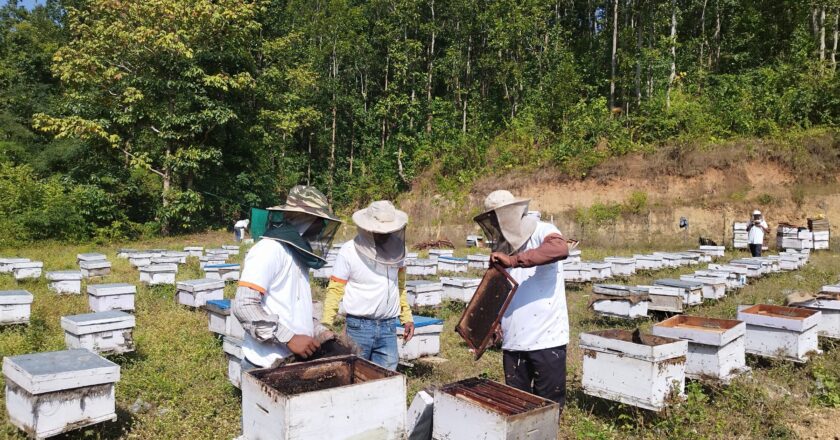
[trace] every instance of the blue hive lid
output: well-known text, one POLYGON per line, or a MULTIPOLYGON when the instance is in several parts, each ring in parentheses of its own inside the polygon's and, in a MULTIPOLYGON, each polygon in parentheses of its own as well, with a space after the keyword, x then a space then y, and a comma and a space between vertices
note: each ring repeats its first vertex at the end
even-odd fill
POLYGON ((225 310, 230 308, 230 300, 228 299, 223 299, 221 300, 210 300, 206 301, 206 305, 211 305, 217 307, 218 309, 225 310))
POLYGON ((239 264, 231 263, 228 263, 224 264, 218 264, 206 265, 205 268, 226 268, 239 267, 239 264))
MULTIPOLYGON (((422 316, 414 315, 413 320, 415 327, 422 327, 434 325, 442 325, 444 321, 441 319, 430 317, 426 317, 422 316)), ((399 327, 403 327, 401 324, 399 327)))

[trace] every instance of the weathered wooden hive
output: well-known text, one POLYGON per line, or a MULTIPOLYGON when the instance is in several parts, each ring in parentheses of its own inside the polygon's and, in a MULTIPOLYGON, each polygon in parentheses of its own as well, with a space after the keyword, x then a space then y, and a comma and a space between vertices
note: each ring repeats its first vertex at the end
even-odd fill
POLYGON ((224 245, 223 244, 222 249, 228 252, 228 255, 232 256, 235 255, 239 255, 240 251, 240 246, 236 245, 224 245))
POLYGON ((611 272, 613 276, 624 277, 634 275, 636 271, 636 262, 634 258, 614 257, 608 257, 603 260, 611 265, 611 272))
POLYGON ((564 274, 564 281, 572 283, 584 283, 592 280, 592 269, 587 263, 569 263, 565 262, 562 266, 564 274))
POLYGON ((684 391, 686 357, 688 350, 688 341, 635 333, 628 330, 603 330, 589 333, 582 333, 580 337, 580 346, 583 351, 583 367, 582 380, 583 390, 586 394, 656 411, 664 409, 673 395, 682 396, 684 391))
POLYGON ((306 440, 363 438, 391 440, 405 439, 406 399, 406 384, 404 376, 353 356, 343 356, 287 365, 274 369, 260 369, 248 371, 242 375, 242 430, 244 439, 253 440, 306 440))
POLYGON ((233 314, 231 308, 231 301, 227 299, 220 299, 218 300, 208 300, 203 307, 207 312, 208 316, 208 327, 211 332, 221 335, 231 337, 237 339, 244 339, 244 330, 240 322, 233 314))
POLYGON ((814 219, 811 218, 807 219, 808 229, 813 233, 813 249, 818 250, 829 250, 830 234, 830 223, 828 219, 820 218, 814 219))
POLYGON ((43 266, 43 262, 37 261, 28 261, 24 262, 17 262, 12 265, 12 270, 15 280, 36 279, 41 277, 43 266))
POLYGON ((590 271, 591 277, 591 281, 603 281, 608 279, 612 277, 611 263, 605 262, 585 262, 581 264, 588 266, 590 271))
POLYGON ((468 260, 465 258, 460 258, 448 256, 439 256, 437 261, 438 261, 438 272, 460 273, 464 273, 468 271, 468 260))
POLYGON ((679 280, 694 283, 698 283, 702 285, 702 298, 705 299, 717 300, 722 298, 725 296, 727 287, 727 279, 722 277, 698 275, 681 275, 679 280))
POLYGON ((151 264, 151 260, 154 254, 150 252, 135 252, 128 255, 128 259, 130 264, 136 268, 140 268, 151 264))
POLYGON ((133 330, 135 326, 135 316, 121 311, 111 310, 109 311, 67 316, 61 317, 61 326, 64 330, 66 345, 68 349, 83 348, 102 354, 116 354, 134 351, 133 330))
POLYGON ((403 341, 404 328, 401 324, 397 328, 399 359, 407 361, 413 360, 426 356, 434 356, 440 353, 440 335, 443 330, 443 320, 435 318, 413 315, 415 330, 414 337, 407 343, 403 341))
POLYGON ((81 286, 82 272, 74 270, 66 270, 64 271, 57 271, 47 272, 45 276, 49 283, 48 285, 49 289, 57 293, 64 294, 81 294, 81 286))
POLYGON ((485 269, 489 268, 490 255, 481 254, 472 254, 467 256, 468 264, 468 269, 485 269))
POLYGON ((3 372, 6 384, 5 403, 10 422, 31 437, 42 439, 102 422, 116 420, 115 403, 115 383, 120 379, 120 366, 86 349, 65 350, 4 357, 3 372))
POLYGON ((637 254, 633 256, 636 261, 636 270, 658 270, 664 268, 664 262, 662 257, 658 255, 647 255, 637 254))
POLYGON ((727 384, 735 376, 748 370, 745 359, 745 342, 746 324, 740 321, 680 315, 676 315, 653 326, 652 333, 657 336, 661 336, 688 341, 688 351, 686 363, 686 376, 695 379, 709 379, 721 381, 727 384))
POLYGON ((818 335, 821 316, 819 311, 801 308, 760 304, 751 306, 744 306, 738 313, 738 320, 746 322, 746 352, 761 356, 798 362, 807 362, 811 355, 821 353, 818 347, 818 335))
POLYGON ((227 264, 205 265, 204 270, 205 274, 205 278, 212 279, 219 279, 225 281, 238 281, 240 276, 240 264, 235 264, 225 263, 227 264))
POLYGON ((640 289, 632 286, 605 284, 595 284, 593 287, 593 293, 590 300, 590 307, 597 313, 604 316, 608 316, 631 319, 646 317, 648 312, 648 306, 650 302, 647 289, 640 289))
POLYGON ((243 358, 242 349, 242 339, 235 338, 228 336, 224 336, 222 347, 228 361, 228 377, 231 384, 237 388, 241 388, 241 376, 242 378, 241 362, 243 358))
POLYGON ((469 302, 473 295, 481 280, 480 278, 442 277, 441 282, 443 287, 443 291, 442 295, 443 299, 465 302, 469 302))
POLYGON ((440 256, 453 257, 454 255, 454 250, 450 249, 430 249, 428 253, 429 253, 429 258, 433 260, 437 260, 440 256))
POLYGON ((703 284, 698 282, 686 281, 675 279, 659 279, 654 281, 653 285, 670 287, 680 289, 683 295, 683 301, 684 305, 689 306, 701 304, 703 299, 703 284))
POLYGON ((208 300, 219 300, 223 299, 225 282, 221 280, 205 279, 196 279, 192 280, 180 281, 176 283, 177 292, 176 297, 178 303, 191 307, 197 308, 205 305, 208 300))
POLYGON ((422 280, 408 280, 406 284, 407 301, 411 307, 419 307, 428 306, 435 307, 440 305, 442 301, 443 287, 441 282, 422 280))
POLYGON ((470 378, 442 386, 434 394, 433 423, 432 438, 436 440, 457 439, 512 440, 526 439, 533 440, 553 440, 558 438, 559 416, 559 408, 556 403, 526 392, 487 379, 477 378, 470 378))
POLYGON ((25 324, 29 323, 31 312, 31 305, 33 301, 33 295, 29 292, 25 290, 0 290, 0 325, 25 324))
POLYGON ((12 273, 14 265, 18 263, 24 263, 32 260, 25 258, 0 258, 0 273, 12 273))
POLYGON ((150 285, 175 284, 176 275, 178 270, 178 264, 166 263, 168 264, 152 264, 140 267, 140 281, 150 285))
POLYGON ((718 257, 725 257, 725 246, 715 246, 701 245, 699 248, 700 251, 713 258, 718 257))
POLYGON ((204 248, 200 246, 187 246, 183 248, 184 252, 187 252, 189 257, 199 257, 203 256, 204 248))
POLYGON ((87 278, 100 277, 108 275, 111 273, 112 264, 106 260, 95 260, 91 261, 80 261, 79 266, 83 278, 87 278))
POLYGON ((88 300, 91 310, 95 312, 102 312, 110 310, 133 311, 135 307, 136 286, 128 283, 112 283, 108 284, 96 284, 87 286, 88 300))
POLYGON ((822 316, 818 325, 818 331, 820 336, 835 339, 840 339, 840 285, 834 292, 825 290, 829 286, 825 286, 822 292, 818 293, 815 298, 795 305, 797 307, 802 307, 820 311, 822 316))
POLYGON ((659 285, 644 285, 636 287, 642 290, 647 291, 650 302, 648 306, 649 310, 668 312, 682 313, 686 305, 684 302, 685 295, 683 289, 669 286, 659 285))
POLYGON ((418 276, 429 276, 436 275, 437 271, 437 260, 427 259, 416 259, 406 263, 406 274, 418 276))

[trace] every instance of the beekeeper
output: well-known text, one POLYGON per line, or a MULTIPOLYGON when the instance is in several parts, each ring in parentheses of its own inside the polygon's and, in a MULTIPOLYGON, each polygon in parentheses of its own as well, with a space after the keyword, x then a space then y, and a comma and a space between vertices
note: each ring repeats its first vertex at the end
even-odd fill
POLYGON ((748 246, 753 257, 761 257, 765 234, 770 232, 769 227, 760 210, 754 210, 752 214, 752 221, 747 225, 748 237, 748 246))
POLYGON ((492 244, 491 262, 506 268, 519 287, 502 319, 500 336, 502 344, 505 380, 508 385, 559 403, 561 411, 565 403, 566 383, 566 347, 569 341, 569 327, 562 264, 558 263, 568 256, 569 249, 566 241, 555 226, 527 214, 530 200, 516 198, 507 190, 498 190, 489 194, 484 201, 485 212, 474 218, 492 244))
POLYGON ((284 205, 269 208, 267 229, 259 242, 250 249, 246 256, 232 308, 235 316, 242 324, 246 334, 242 345, 243 371, 261 367, 275 367, 283 364, 293 355, 304 359, 312 355, 320 347, 320 343, 333 337, 332 333, 313 319, 311 291, 309 281, 309 269, 319 269, 326 264, 325 255, 341 222, 333 213, 325 196, 312 186, 295 186, 290 191, 284 205))
POLYGON ((412 314, 406 299, 404 262, 406 251, 405 235, 408 218, 406 213, 396 209, 390 201, 375 201, 366 208, 355 212, 352 218, 357 227, 357 235, 341 247, 335 261, 326 296, 322 321, 325 325, 334 325, 340 304, 345 314, 345 332, 360 348, 362 357, 390 370, 395 370, 399 361, 396 328, 400 321, 404 328, 404 343, 413 338, 414 328, 412 314))

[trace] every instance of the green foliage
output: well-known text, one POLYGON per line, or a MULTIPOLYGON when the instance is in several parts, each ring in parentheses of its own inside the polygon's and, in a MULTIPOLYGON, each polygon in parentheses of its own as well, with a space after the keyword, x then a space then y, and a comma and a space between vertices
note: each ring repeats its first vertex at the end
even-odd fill
POLYGON ((840 373, 835 369, 814 368, 813 375, 816 382, 816 391, 814 394, 814 400, 820 405, 835 408, 840 408, 840 373))
POLYGON ((623 211, 628 214, 639 215, 647 213, 648 207, 648 196, 646 192, 639 190, 637 190, 632 192, 623 205, 623 211))
POLYGON ((612 203, 599 203, 592 204, 589 208, 577 208, 575 220, 579 225, 591 225, 597 227, 613 224, 621 218, 622 208, 622 204, 612 203))

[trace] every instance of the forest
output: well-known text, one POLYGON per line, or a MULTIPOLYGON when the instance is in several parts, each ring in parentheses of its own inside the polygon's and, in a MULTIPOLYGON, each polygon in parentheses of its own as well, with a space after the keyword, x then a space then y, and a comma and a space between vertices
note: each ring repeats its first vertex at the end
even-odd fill
POLYGON ((31 8, 11 0, 0 8, 0 224, 3 246, 43 239, 110 241, 148 235, 192 232, 231 224, 253 207, 276 203, 293 184, 306 183, 320 187, 341 213, 377 198, 395 198, 420 178, 432 180, 441 193, 464 192, 476 178, 516 169, 556 168, 576 180, 606 158, 658 147, 664 143, 703 142, 741 137, 773 137, 817 127, 834 129, 840 121, 840 81, 837 77, 839 0, 47 0, 31 8))

